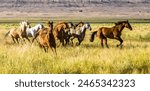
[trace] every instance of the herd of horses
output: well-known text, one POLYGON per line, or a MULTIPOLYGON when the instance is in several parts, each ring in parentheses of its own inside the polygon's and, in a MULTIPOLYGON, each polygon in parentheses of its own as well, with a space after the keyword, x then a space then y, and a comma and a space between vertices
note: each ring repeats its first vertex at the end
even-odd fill
MULTIPOLYGON (((78 40, 79 41, 75 44, 79 46, 84 39, 86 32, 86 30, 92 30, 92 28, 89 22, 80 22, 76 24, 75 24, 71 22, 59 22, 54 26, 53 22, 48 21, 47 24, 47 26, 41 25, 43 24, 38 24, 33 27, 31 27, 29 22, 27 21, 22 21, 21 23, 20 21, 20 25, 18 28, 14 28, 7 32, 5 36, 6 37, 9 35, 12 39, 14 43, 25 43, 25 39, 32 43, 36 40, 39 44, 44 50, 46 52, 48 52, 48 50, 50 47, 52 51, 57 54, 56 52, 56 48, 59 46, 74 45, 73 42, 73 41, 76 37, 78 40), (32 37, 32 40, 30 40, 30 37, 32 37)), ((107 40, 107 38, 115 39, 120 41, 120 44, 116 46, 122 48, 122 45, 123 41, 121 37, 122 30, 126 27, 127 28, 131 30, 132 30, 132 28, 130 24, 127 19, 127 21, 120 21, 116 23, 115 24, 114 26, 110 28, 104 27, 99 28, 98 30, 94 31, 91 32, 90 41, 92 42, 94 41, 94 37, 97 36, 101 41, 101 46, 104 47, 103 42, 105 42, 106 47, 108 47, 107 40)))

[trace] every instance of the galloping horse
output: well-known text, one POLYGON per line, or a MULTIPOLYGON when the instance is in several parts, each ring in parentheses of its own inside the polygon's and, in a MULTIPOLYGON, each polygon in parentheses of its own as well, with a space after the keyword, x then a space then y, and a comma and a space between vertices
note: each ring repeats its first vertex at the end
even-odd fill
POLYGON ((93 42, 94 41, 94 37, 97 33, 97 37, 101 39, 101 46, 104 47, 103 42, 104 39, 105 43, 105 44, 107 48, 109 48, 107 42, 107 38, 119 40, 120 42, 120 44, 116 46, 119 47, 119 45, 121 49, 122 47, 122 45, 123 41, 121 37, 122 30, 126 27, 127 28, 131 30, 132 30, 132 28, 129 22, 128 23, 128 19, 127 21, 120 21, 114 24, 116 25, 111 28, 103 27, 100 28, 96 31, 91 34, 91 36, 90 41, 93 42))
POLYGON ((24 38, 25 38, 29 41, 30 41, 28 37, 26 35, 26 31, 27 27, 29 24, 30 23, 26 21, 22 21, 20 24, 19 28, 16 28, 12 29, 6 33, 5 38, 9 35, 10 36, 11 36, 13 41, 14 41, 15 44, 16 42, 19 43, 19 38, 20 38, 22 42, 22 40, 25 41, 24 38))
POLYGON ((48 52, 48 48, 52 48, 50 49, 57 54, 56 51, 56 44, 55 39, 53 33, 53 22, 48 22, 49 28, 44 28, 40 29, 38 33, 39 35, 39 42, 40 46, 42 46, 43 47, 45 52, 48 52), (54 49, 54 50, 53 51, 53 49, 54 49))
MULTIPOLYGON (((78 28, 77 28, 74 30, 70 31, 71 35, 71 38, 70 39, 73 46, 73 39, 78 38, 78 42, 80 42, 78 44, 79 46, 84 39, 86 31, 88 28, 91 32, 92 29, 91 26, 89 22, 86 23, 78 28)), ((77 26, 76 25, 76 27, 77 27, 77 26)))
POLYGON ((64 47, 64 41, 66 40, 67 42, 68 37, 67 39, 67 34, 69 30, 69 26, 67 22, 61 22, 55 25, 53 33, 54 33, 55 40, 59 40, 60 42, 59 47, 60 45, 61 43, 64 47))
POLYGON ((41 29, 45 27, 41 24, 38 24, 33 27, 31 29, 29 24, 28 27, 26 31, 27 36, 29 37, 33 37, 32 42, 33 43, 36 36, 36 33, 41 29))

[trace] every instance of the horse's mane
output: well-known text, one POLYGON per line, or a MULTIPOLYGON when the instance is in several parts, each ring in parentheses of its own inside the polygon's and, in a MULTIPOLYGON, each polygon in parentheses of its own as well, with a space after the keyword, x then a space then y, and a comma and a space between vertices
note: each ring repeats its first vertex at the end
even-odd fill
POLYGON ((76 24, 75 25, 76 28, 79 24, 84 24, 84 22, 80 21, 82 22, 80 22, 76 24))
POLYGON ((65 24, 68 29, 69 27, 69 26, 67 22, 59 22, 55 25, 54 30, 59 26, 57 25, 65 24))
POLYGON ((115 25, 119 25, 123 23, 127 23, 129 21, 117 21, 119 22, 115 23, 115 25))
POLYGON ((63 22, 58 22, 56 25, 56 26, 62 24, 68 24, 66 22, 62 21, 63 22))

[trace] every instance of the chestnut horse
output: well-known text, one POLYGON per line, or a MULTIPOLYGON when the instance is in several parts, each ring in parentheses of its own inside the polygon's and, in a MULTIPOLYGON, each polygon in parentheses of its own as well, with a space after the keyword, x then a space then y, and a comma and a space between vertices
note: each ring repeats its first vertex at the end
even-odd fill
POLYGON ((28 40, 29 41, 30 41, 28 37, 26 35, 26 31, 27 27, 29 24, 29 22, 25 21, 23 21, 19 24, 21 25, 17 28, 14 28, 7 32, 5 36, 5 39, 8 35, 12 37, 12 39, 14 42, 15 44, 17 42, 19 45, 19 39, 20 37, 21 41, 25 41, 24 38, 28 40))
POLYGON ((56 51, 56 44, 55 39, 53 33, 53 22, 48 22, 48 24, 49 28, 43 28, 39 30, 37 34, 39 35, 38 38, 39 36, 38 40, 39 38, 39 43, 41 47, 43 47, 45 52, 48 52, 48 48, 52 48, 50 49, 57 54, 56 51))
POLYGON ((69 26, 67 22, 59 22, 61 23, 56 24, 53 31, 55 39, 55 40, 59 40, 60 42, 58 46, 62 45, 62 46, 66 45, 64 43, 64 41, 67 41, 68 37, 67 39, 68 36, 69 26))
POLYGON ((120 42, 120 44, 116 46, 119 47, 119 45, 121 49, 122 47, 122 45, 123 41, 121 37, 122 30, 126 27, 127 28, 131 30, 132 30, 132 28, 129 22, 128 23, 128 19, 127 21, 120 21, 114 24, 116 25, 111 28, 103 27, 100 28, 96 31, 92 32, 90 40, 92 43, 94 41, 94 37, 96 34, 98 38, 101 39, 101 46, 104 47, 103 43, 103 39, 104 40, 106 47, 109 48, 107 42, 107 38, 119 40, 120 42))

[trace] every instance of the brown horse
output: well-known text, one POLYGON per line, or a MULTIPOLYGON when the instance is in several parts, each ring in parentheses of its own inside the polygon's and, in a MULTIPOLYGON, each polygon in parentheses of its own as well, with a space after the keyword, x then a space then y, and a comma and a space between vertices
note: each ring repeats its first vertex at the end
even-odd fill
POLYGON ((20 37, 21 41, 25 41, 24 38, 28 40, 29 41, 30 41, 28 37, 26 35, 26 31, 27 27, 29 24, 29 22, 23 21, 19 24, 21 25, 17 28, 14 28, 7 32, 5 36, 5 39, 8 35, 12 37, 12 39, 14 42, 15 44, 17 42, 19 45, 19 39, 20 37))
POLYGON ((52 48, 50 49, 57 54, 56 51, 56 44, 55 39, 53 33, 53 22, 48 22, 49 28, 41 28, 43 29, 39 30, 38 35, 39 33, 39 43, 41 47, 43 47, 45 52, 48 52, 48 48, 52 48))
POLYGON ((54 33, 55 40, 59 40, 60 42, 61 43, 57 46, 63 45, 62 46, 66 45, 64 43, 65 39, 67 42, 68 37, 67 39, 68 35, 69 34, 67 34, 69 30, 69 26, 67 22, 61 22, 55 25, 53 33, 54 33))
POLYGON ((128 19, 127 21, 120 21, 114 24, 116 25, 111 28, 103 27, 100 28, 96 31, 91 34, 91 36, 90 41, 93 42, 94 41, 94 37, 97 33, 97 37, 101 39, 101 46, 104 47, 103 43, 103 39, 107 48, 108 48, 107 39, 107 38, 119 40, 120 42, 120 44, 116 46, 119 47, 119 45, 121 49, 122 47, 122 45, 123 41, 121 37, 122 30, 126 27, 127 28, 131 30, 132 30, 132 28, 129 22, 128 23, 128 19))

